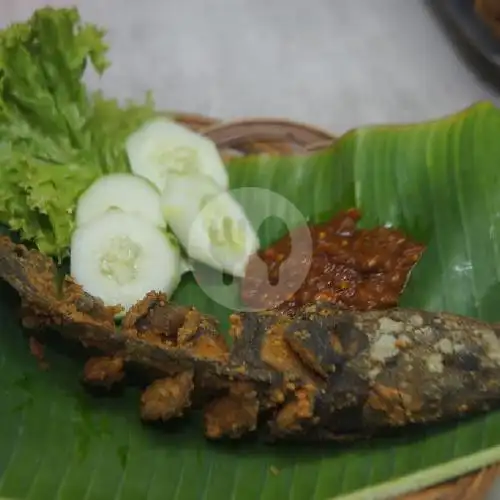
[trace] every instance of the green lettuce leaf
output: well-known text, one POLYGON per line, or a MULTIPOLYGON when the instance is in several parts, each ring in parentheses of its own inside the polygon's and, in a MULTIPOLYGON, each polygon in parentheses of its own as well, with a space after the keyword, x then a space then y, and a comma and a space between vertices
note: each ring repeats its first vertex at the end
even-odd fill
POLYGON ((79 196, 98 176, 108 173, 130 171, 124 147, 125 136, 154 114, 153 102, 149 96, 144 104, 129 103, 125 108, 99 94, 89 95, 83 77, 88 65, 101 75, 110 63, 106 60, 107 47, 104 41, 105 32, 95 26, 81 23, 77 9, 56 9, 48 7, 36 11, 28 22, 11 25, 0 34, 0 222, 19 233, 23 240, 32 240, 42 252, 63 259, 67 254, 74 223, 73 213, 79 196))

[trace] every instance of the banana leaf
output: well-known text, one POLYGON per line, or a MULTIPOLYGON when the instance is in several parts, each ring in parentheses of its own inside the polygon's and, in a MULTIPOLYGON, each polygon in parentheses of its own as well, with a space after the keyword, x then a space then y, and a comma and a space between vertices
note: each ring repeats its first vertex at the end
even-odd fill
MULTIPOLYGON (((205 441, 196 415, 166 429, 141 426, 138 416, 139 393, 131 387, 122 397, 92 397, 81 386, 78 378, 82 365, 81 353, 52 346, 46 354, 51 369, 42 372, 29 352, 15 315, 16 301, 8 287, 2 286, 0 306, 0 392, 0 497, 36 500, 57 499, 183 500, 258 499, 376 499, 417 489, 500 460, 500 411, 446 426, 434 426, 397 437, 373 440, 367 443, 318 447, 282 445, 272 446, 252 443, 212 444, 205 441)), ((322 221, 343 208, 360 207, 363 226, 388 225, 398 227, 429 247, 415 268, 401 299, 402 305, 432 310, 444 310, 500 322, 500 169, 500 111, 488 103, 480 103, 452 116, 422 124, 363 127, 346 133, 331 149, 308 156, 288 158, 252 157, 232 160, 228 166, 232 188, 259 188, 259 204, 252 197, 253 190, 241 190, 240 200, 253 217, 272 215, 259 230, 264 246, 279 238, 285 229, 279 219, 294 220, 290 207, 296 207, 308 221, 322 221)), ((224 326, 228 311, 205 294, 187 274, 174 299, 218 316, 224 326)))

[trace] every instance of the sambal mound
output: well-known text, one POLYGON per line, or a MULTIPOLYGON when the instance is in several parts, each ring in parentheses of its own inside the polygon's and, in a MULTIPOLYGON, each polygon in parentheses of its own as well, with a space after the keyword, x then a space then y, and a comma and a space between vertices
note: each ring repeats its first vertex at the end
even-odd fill
POLYGON ((297 228, 270 247, 254 255, 249 262, 242 284, 242 301, 249 307, 260 309, 275 308, 284 311, 292 311, 305 304, 316 301, 327 301, 347 309, 365 310, 390 308, 396 306, 410 271, 422 254, 424 246, 411 240, 401 232, 393 228, 379 227, 372 229, 360 229, 356 227, 361 215, 358 210, 353 209, 339 214, 326 223, 297 228), (312 239, 312 248, 308 255, 291 251, 291 241, 298 242, 301 236, 308 237, 307 231, 312 239), (262 273, 262 261, 267 267, 267 276, 262 273), (304 273, 304 265, 309 267, 308 272, 304 273))

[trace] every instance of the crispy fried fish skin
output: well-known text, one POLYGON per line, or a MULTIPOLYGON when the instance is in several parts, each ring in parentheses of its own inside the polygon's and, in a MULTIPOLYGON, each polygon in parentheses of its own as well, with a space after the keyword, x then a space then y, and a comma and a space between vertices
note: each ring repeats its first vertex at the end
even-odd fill
POLYGON ((186 409, 192 405, 191 399, 194 387, 193 380, 193 372, 186 371, 171 377, 167 377, 155 380, 146 388, 141 397, 141 404, 140 413, 143 421, 167 421, 173 418, 181 417, 186 409))
POLYGON ((90 386, 99 387, 109 389, 123 380, 125 376, 124 365, 124 359, 118 356, 102 356, 89 358, 85 364, 83 371, 83 381, 90 386))
MULTIPOLYGON (((366 437, 391 428, 442 421, 489 410, 498 405, 500 397, 500 328, 481 321, 446 313, 433 313, 401 308, 362 312, 341 310, 328 303, 307 304, 288 317, 275 311, 232 314, 230 332, 234 341, 230 351, 219 331, 216 320, 192 308, 168 303, 162 294, 150 293, 126 314, 119 329, 114 324, 115 309, 106 307, 98 300, 84 293, 79 286, 67 279, 57 286, 56 269, 51 260, 6 238, 0 238, 0 276, 19 292, 27 327, 56 329, 69 338, 100 350, 104 359, 113 360, 116 380, 122 377, 122 367, 132 363, 152 372, 157 380, 143 393, 142 418, 163 420, 181 415, 201 395, 206 399, 204 419, 206 436, 211 438, 238 437, 255 430, 259 421, 267 422, 261 430, 271 439, 300 440, 334 440, 366 437), (170 393, 176 398, 166 405, 170 393)), ((102 365, 93 360, 88 368, 93 382, 110 381, 102 365)))
POLYGON ((282 402, 276 402, 273 414, 267 421, 269 435, 275 439, 325 440, 372 435, 384 429, 449 420, 471 413, 486 411, 498 405, 500 397, 500 333, 496 327, 481 321, 445 313, 430 313, 407 309, 359 312, 340 310, 327 303, 304 306, 293 318, 284 318, 272 313, 248 313, 232 318, 235 356, 232 361, 264 371, 270 367, 281 376, 282 385, 278 387, 279 376, 273 375, 273 391, 280 394, 282 402))
POLYGON ((251 383, 241 382, 236 382, 231 384, 226 395, 216 398, 209 403, 205 408, 204 415, 205 436, 210 439, 218 439, 224 437, 235 439, 239 438, 248 433, 256 430, 258 422, 258 418, 260 407, 258 393, 255 389, 255 385, 251 383))

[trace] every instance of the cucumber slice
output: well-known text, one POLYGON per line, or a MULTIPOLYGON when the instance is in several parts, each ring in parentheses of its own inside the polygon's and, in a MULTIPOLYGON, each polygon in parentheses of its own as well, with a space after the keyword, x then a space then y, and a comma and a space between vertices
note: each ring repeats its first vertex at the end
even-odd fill
POLYGON ((180 265, 180 272, 181 276, 185 274, 193 271, 193 267, 189 261, 185 258, 181 258, 180 265))
POLYGON ((101 216, 110 209, 117 209, 141 216, 146 220, 159 227, 165 227, 165 222, 162 213, 160 201, 160 195, 155 186, 143 178, 130 174, 122 174, 118 173, 104 176, 98 179, 81 195, 77 205, 76 214, 76 225, 81 226, 101 216))
POLYGON ((71 245, 71 262, 70 271, 75 280, 90 294, 102 299, 107 306, 120 305, 126 310, 151 291, 161 291, 171 296, 180 281, 180 249, 165 232, 151 224, 145 223, 144 219, 140 216, 119 211, 110 211, 80 227, 73 234, 71 245))
POLYGON ((240 277, 244 276, 245 269, 249 258, 259 247, 257 235, 239 203, 228 192, 223 190, 209 177, 202 175, 178 175, 172 174, 163 192, 161 200, 163 212, 168 224, 186 250, 189 257, 221 271, 240 277))
POLYGON ((126 148, 131 168, 134 173, 148 179, 157 186, 159 190, 163 191, 169 173, 191 174, 201 173, 210 177, 223 189, 228 189, 228 175, 224 164, 214 143, 209 139, 167 119, 156 119, 144 125, 127 139, 126 148))

